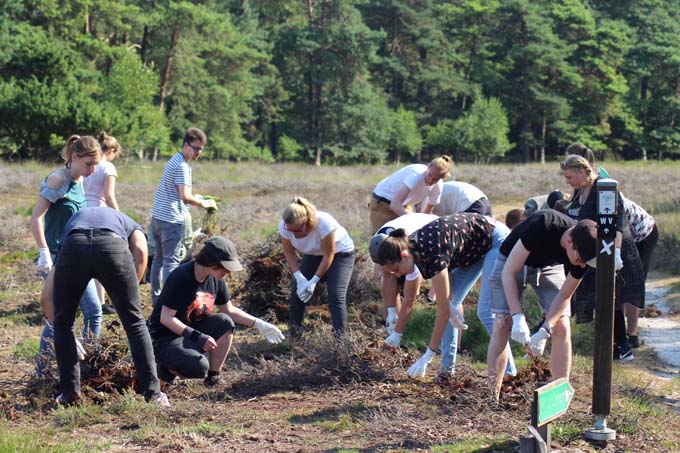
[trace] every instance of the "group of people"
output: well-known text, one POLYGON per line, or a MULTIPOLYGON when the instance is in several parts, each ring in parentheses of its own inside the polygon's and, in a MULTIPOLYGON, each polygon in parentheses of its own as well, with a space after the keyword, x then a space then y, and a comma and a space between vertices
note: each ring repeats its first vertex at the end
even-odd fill
MULTIPOLYGON (((191 127, 185 134, 180 151, 167 162, 155 193, 148 238, 142 227, 119 210, 115 195, 116 170, 112 162, 119 153, 118 143, 109 135, 70 137, 63 151, 65 166, 51 173, 43 180, 31 221, 31 230, 39 249, 38 267, 45 281, 40 299, 47 319, 35 370, 40 376, 53 354, 56 358, 62 390, 56 401, 67 406, 81 400, 79 360, 85 351, 74 330, 77 307, 81 308, 84 317, 83 342, 94 345, 100 333, 104 289, 124 325, 144 399, 164 407, 170 404, 161 389, 160 381, 172 382, 175 377, 202 378, 207 386, 219 385, 223 366, 233 341, 235 324, 254 328, 272 344, 286 339, 279 328, 232 305, 224 276, 243 269, 234 243, 220 235, 207 239, 197 253, 186 253, 188 204, 209 210, 218 209, 214 198, 193 193, 191 162, 198 159, 208 140, 202 131, 191 127), (148 265, 148 245, 155 243, 150 275, 153 309, 148 321, 143 317, 139 283, 148 265)), ((409 165, 378 183, 369 204, 372 234, 369 246, 384 303, 388 346, 398 347, 423 280, 430 279, 436 305, 436 318, 428 346, 421 358, 406 371, 410 377, 423 377, 436 352, 442 352, 439 380, 449 379, 455 371, 460 332, 466 328, 461 304, 477 280, 482 277, 476 314, 491 336, 488 352, 489 380, 497 398, 503 376, 517 373, 508 338, 529 346, 533 354, 542 354, 549 337, 552 341, 551 367, 554 377, 568 377, 571 357, 569 318, 572 298, 579 314, 588 313, 591 285, 580 284, 594 274, 585 265, 594 263, 596 230, 593 207, 595 168, 569 156, 562 165, 563 174, 575 191, 564 214, 550 209, 538 209, 511 230, 493 217, 491 203, 483 192, 468 183, 443 180, 452 174, 453 160, 444 155, 425 165, 409 165), (540 329, 531 336, 519 298, 528 280, 537 289, 544 316, 540 329)), ((285 259, 294 277, 289 300, 288 334, 295 339, 302 334, 305 308, 320 281, 326 282, 333 332, 339 338, 347 333, 347 293, 355 262, 355 245, 348 232, 330 213, 320 211, 307 199, 296 196, 284 209, 278 228, 285 259)), ((619 224, 625 275, 624 292, 617 301, 643 307, 638 290, 643 286, 656 226, 633 226, 642 245, 638 256, 622 213, 619 224), (639 255, 648 257, 644 268, 639 255)), ((617 349, 628 339, 624 336, 617 339, 617 349)))

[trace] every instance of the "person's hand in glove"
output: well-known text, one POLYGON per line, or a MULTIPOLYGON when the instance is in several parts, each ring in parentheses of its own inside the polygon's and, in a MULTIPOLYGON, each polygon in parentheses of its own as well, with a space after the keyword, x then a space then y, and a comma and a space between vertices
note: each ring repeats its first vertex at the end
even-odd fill
POLYGON ((391 347, 397 348, 399 347, 402 336, 402 334, 395 331, 393 331, 384 341, 385 344, 391 347))
POLYGON ((398 321, 398 313, 396 307, 387 307, 387 315, 385 319, 386 331, 391 336, 395 331, 396 326, 398 321))
POLYGON ((530 344, 531 351, 533 355, 538 356, 542 355, 546 346, 547 340, 551 336, 548 330, 543 326, 531 337, 530 344))
POLYGON ((302 297, 300 297, 303 303, 307 303, 311 298, 312 297, 317 283, 320 279, 317 275, 314 275, 309 281, 309 282, 305 289, 302 297))
POLYGON ((299 270, 294 273, 294 277, 296 282, 296 292, 299 298, 302 300, 306 288, 309 282, 299 270))
POLYGON ((428 347, 426 351, 416 363, 410 367, 407 371, 408 376, 414 378, 424 378, 428 364, 431 362, 435 354, 435 352, 428 347))
POLYGON ((511 338, 515 341, 523 345, 530 343, 530 338, 531 336, 529 328, 526 322, 525 315, 523 314, 516 314, 512 315, 513 325, 512 324, 511 338))
POLYGON ((615 248, 615 270, 618 271, 622 269, 624 265, 621 256, 621 249, 619 248, 615 248))
POLYGON ((207 196, 199 194, 194 194, 194 197, 197 198, 200 202, 202 207, 208 211, 217 210, 217 206, 215 198, 211 196, 207 196))
POLYGON ((53 265, 53 262, 48 248, 47 247, 43 248, 39 248, 39 254, 37 263, 37 267, 40 272, 49 272, 53 265))
POLYGON ((465 322, 463 315, 460 312, 457 307, 454 307, 451 303, 450 308, 450 315, 449 320, 452 326, 457 329, 462 330, 467 330, 468 326, 465 322))
POLYGON ((257 329, 262 336, 264 336, 269 343, 276 344, 281 343, 285 338, 279 328, 274 325, 263 320, 258 318, 255 322, 253 326, 257 329))

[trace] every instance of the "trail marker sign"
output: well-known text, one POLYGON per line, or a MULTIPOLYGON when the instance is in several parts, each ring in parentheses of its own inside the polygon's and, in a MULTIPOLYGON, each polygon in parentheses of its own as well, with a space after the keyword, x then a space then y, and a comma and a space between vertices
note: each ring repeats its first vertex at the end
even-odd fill
POLYGON ((537 426, 541 426, 564 414, 567 410, 574 395, 574 390, 566 378, 560 378, 535 390, 534 397, 537 404, 537 426))

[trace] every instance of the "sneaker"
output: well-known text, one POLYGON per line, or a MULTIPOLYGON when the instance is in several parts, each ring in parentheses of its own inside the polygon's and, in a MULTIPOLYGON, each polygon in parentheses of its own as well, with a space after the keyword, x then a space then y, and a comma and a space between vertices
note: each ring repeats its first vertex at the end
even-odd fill
POLYGON ((168 399, 167 395, 163 392, 159 392, 159 393, 148 400, 148 403, 151 404, 155 405, 160 408, 170 408, 171 406, 168 399))
POLYGON ((633 360, 634 356, 630 344, 626 343, 622 346, 614 345, 614 352, 613 357, 614 361, 627 362, 633 360))
POLYGON ((641 344, 638 335, 628 335, 628 341, 631 347, 634 348, 639 348, 641 344))
POLYGON ((73 393, 69 395, 59 394, 56 399, 56 404, 63 406, 71 406, 80 404, 81 400, 81 396, 77 393, 73 393))
POLYGON ((220 384, 223 383, 221 374, 215 374, 211 375, 209 374, 204 380, 204 385, 208 387, 212 387, 220 384))
POLYGON ((168 384, 172 383, 175 379, 175 375, 166 367, 160 364, 157 364, 157 377, 162 381, 168 384))
POLYGON ((117 312, 114 306, 110 304, 103 304, 102 306, 102 310, 103 314, 111 315, 112 314, 116 314, 117 312))

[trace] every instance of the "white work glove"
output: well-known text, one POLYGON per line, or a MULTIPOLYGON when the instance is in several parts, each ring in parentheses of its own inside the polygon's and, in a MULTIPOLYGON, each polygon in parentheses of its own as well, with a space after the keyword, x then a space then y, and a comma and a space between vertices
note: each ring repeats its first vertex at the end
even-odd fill
POLYGON ((623 267, 623 262, 621 256, 621 249, 619 248, 615 248, 615 270, 618 271, 622 269, 623 267))
POLYGON ((432 360, 435 354, 435 352, 428 347, 426 351, 416 363, 410 367, 407 371, 408 376, 413 378, 424 377, 426 372, 427 366, 432 360))
POLYGON ((200 194, 194 194, 194 197, 200 201, 201 205, 204 209, 211 210, 216 210, 217 206, 215 200, 211 197, 207 197, 200 194))
POLYGON ((39 248, 39 255, 37 263, 38 270, 42 272, 49 272, 53 265, 53 263, 49 249, 47 247, 43 248, 39 248))
POLYGON ((535 334, 531 336, 530 345, 531 350, 533 355, 538 356, 542 355, 546 346, 547 340, 551 336, 549 332, 542 326, 535 334))
POLYGON ((399 347, 402 336, 403 335, 395 331, 393 331, 384 341, 385 344, 391 347, 397 348, 399 347))
POLYGON ((450 303, 450 312, 449 321, 454 328, 461 330, 467 330, 468 326, 465 322, 463 315, 460 312, 457 307, 450 303))
POLYGON ((511 338, 517 342, 523 345, 530 343, 530 338, 531 336, 529 328, 526 322, 525 315, 523 314, 516 314, 512 316, 513 324, 511 334, 511 338))
POLYGON ((296 282, 296 292, 298 296, 302 299, 305 289, 309 283, 309 282, 302 273, 299 270, 294 273, 294 277, 296 282))
POLYGON ((279 328, 272 324, 262 320, 263 319, 255 319, 254 327, 258 330, 260 334, 264 336, 269 343, 276 344, 281 343, 285 338, 279 328))
POLYGON ((311 298, 313 295, 316 285, 320 278, 316 275, 314 275, 309 281, 307 286, 305 287, 302 298, 300 297, 303 303, 307 303, 311 298))
POLYGON ((82 344, 78 339, 79 338, 75 338, 76 348, 78 359, 80 361, 84 361, 86 352, 82 344))
POLYGON ((387 307, 387 315, 385 319, 386 331, 391 336, 395 331, 396 326, 398 321, 398 313, 396 307, 387 307))

